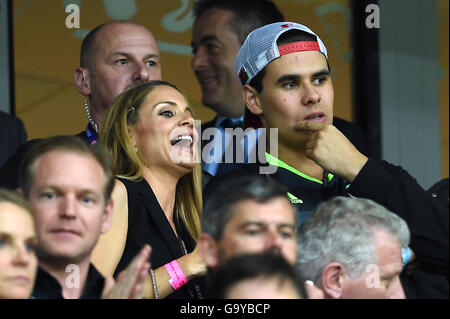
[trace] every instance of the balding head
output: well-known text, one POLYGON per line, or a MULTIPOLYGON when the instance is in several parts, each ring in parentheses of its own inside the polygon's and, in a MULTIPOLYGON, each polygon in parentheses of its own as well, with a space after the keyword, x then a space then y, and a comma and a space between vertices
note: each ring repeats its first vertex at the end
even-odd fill
POLYGON ((113 21, 99 26, 90 32, 83 41, 80 62, 80 66, 75 71, 75 84, 80 93, 89 97, 93 121, 100 127, 106 110, 115 97, 128 88, 150 80, 162 80, 159 50, 155 39, 151 32, 143 25, 127 21, 113 21))
POLYGON ((81 48, 80 57, 80 66, 85 68, 89 68, 93 67, 92 63, 94 62, 93 56, 98 52, 99 47, 98 38, 102 36, 104 31, 116 30, 122 26, 129 26, 139 28, 144 30, 150 34, 153 39, 153 36, 149 30, 144 26, 140 24, 130 21, 111 21, 100 25, 96 27, 87 34, 83 40, 81 48))

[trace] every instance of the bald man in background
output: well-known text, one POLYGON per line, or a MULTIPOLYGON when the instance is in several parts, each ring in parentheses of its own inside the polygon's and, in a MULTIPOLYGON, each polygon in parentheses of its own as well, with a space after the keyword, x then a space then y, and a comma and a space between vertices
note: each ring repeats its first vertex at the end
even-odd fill
MULTIPOLYGON (((97 133, 101 126, 104 115, 112 100, 126 89, 147 81, 162 79, 159 48, 153 35, 145 26, 129 21, 112 21, 100 25, 87 34, 82 43, 80 57, 80 65, 74 70, 74 82, 77 89, 84 97, 84 107, 88 120, 88 124, 85 129, 76 136, 91 144, 97 143, 98 138, 97 133)), ((35 139, 21 145, 13 156, 8 159, 0 169, 0 186, 13 190, 18 188, 19 165, 27 150, 40 139, 35 139)))

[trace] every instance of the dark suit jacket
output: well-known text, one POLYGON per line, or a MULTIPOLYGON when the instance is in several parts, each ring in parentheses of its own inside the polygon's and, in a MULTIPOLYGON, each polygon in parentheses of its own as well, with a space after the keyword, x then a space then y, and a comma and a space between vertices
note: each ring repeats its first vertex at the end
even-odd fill
MULTIPOLYGON (((236 169, 241 167, 241 164, 233 163, 220 163, 219 166, 219 170, 222 172, 228 172, 236 169)), ((201 125, 202 136, 204 131, 204 130, 214 127, 217 119, 217 115, 213 120, 206 122, 201 125)), ((205 187, 207 183, 211 178, 212 177, 208 172, 204 171, 203 170, 202 183, 203 188, 205 187)), ((201 146, 202 150, 211 140, 205 140, 201 139, 201 146)), ((202 160, 202 166, 203 164, 203 158, 202 160)))
POLYGON ((8 114, 0 111, 0 168, 6 160, 12 155, 16 152, 17 148, 27 140, 27 134, 23 122, 18 118, 8 114))

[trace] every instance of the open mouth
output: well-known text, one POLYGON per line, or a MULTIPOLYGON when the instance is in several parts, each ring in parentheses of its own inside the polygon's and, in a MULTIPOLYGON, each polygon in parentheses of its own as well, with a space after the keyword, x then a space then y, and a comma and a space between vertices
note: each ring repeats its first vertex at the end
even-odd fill
POLYGON ((169 142, 172 146, 170 152, 170 157, 172 162, 176 164, 184 163, 188 163, 190 164, 194 162, 194 144, 197 140, 191 132, 187 132, 181 133, 169 142))
POLYGON ((172 146, 177 145, 175 146, 184 147, 191 147, 193 143, 193 137, 189 135, 181 135, 177 137, 170 142, 172 146))

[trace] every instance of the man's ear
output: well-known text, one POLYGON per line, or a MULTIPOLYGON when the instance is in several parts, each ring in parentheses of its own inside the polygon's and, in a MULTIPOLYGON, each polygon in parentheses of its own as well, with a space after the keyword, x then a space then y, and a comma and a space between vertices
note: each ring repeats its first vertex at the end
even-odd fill
POLYGON ((102 219, 101 233, 103 234, 105 233, 111 228, 113 220, 114 206, 114 201, 111 197, 107 202, 105 208, 105 210, 103 214, 102 219))
POLYGON ((250 111, 251 112, 256 115, 260 115, 264 112, 263 111, 261 107, 261 103, 259 94, 254 88, 247 84, 243 86, 242 92, 242 96, 247 107, 250 111))
POLYGON ((205 233, 201 233, 198 238, 197 242, 197 246, 200 254, 204 262, 208 268, 217 268, 219 264, 219 258, 218 247, 217 243, 210 235, 205 233))
POLYGON ((346 271, 343 265, 339 263, 335 262, 331 262, 325 266, 322 272, 321 279, 321 286, 326 298, 336 299, 340 299, 343 294, 343 286, 345 278, 346 271))
POLYGON ((91 94, 90 79, 90 73, 88 69, 87 68, 77 67, 74 72, 74 81, 75 85, 78 90, 82 95, 87 96, 91 94))

